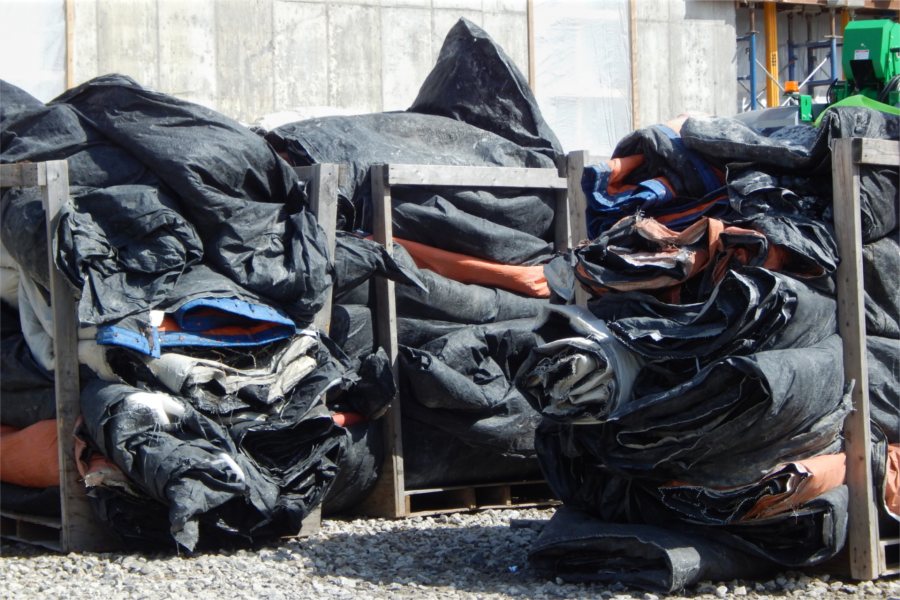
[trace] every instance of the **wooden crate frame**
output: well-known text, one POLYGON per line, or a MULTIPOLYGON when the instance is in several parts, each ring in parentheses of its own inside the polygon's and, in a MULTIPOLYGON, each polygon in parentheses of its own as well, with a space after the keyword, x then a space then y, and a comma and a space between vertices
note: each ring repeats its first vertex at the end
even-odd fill
MULTIPOLYGON (((0 511, 0 537, 64 552, 110 550, 119 546, 117 537, 95 517, 76 466, 73 445, 62 442, 72 438, 80 411, 80 387, 77 348, 78 341, 74 290, 57 269, 53 260, 52 239, 59 220, 60 209, 69 199, 69 182, 67 160, 0 165, 0 183, 5 187, 40 187, 42 191, 47 233, 51 309, 53 314, 55 369, 54 377, 60 474, 60 518, 0 511)), ((294 168, 300 177, 309 180, 310 211, 316 215, 325 232, 330 254, 334 253, 339 167, 331 163, 294 168)), ((319 532, 321 521, 321 506, 315 509, 303 520, 299 536, 304 537, 319 532)), ((316 316, 315 325, 327 332, 331 313, 331 295, 329 291, 326 303, 316 316)))
POLYGON ((897 536, 881 537, 878 527, 875 496, 873 486, 870 451, 871 446, 869 394, 866 343, 860 202, 860 165, 897 166, 900 162, 900 142, 866 138, 841 138, 832 141, 833 210, 837 243, 841 260, 837 269, 837 289, 839 332, 842 338, 845 381, 856 381, 852 394, 852 410, 844 422, 845 451, 847 459, 846 481, 849 489, 848 554, 851 577, 860 580, 869 580, 900 573, 900 564, 887 564, 887 549, 900 547, 900 540, 897 536))
MULTIPOLYGON (((498 188, 545 190, 554 191, 556 199, 554 233, 555 249, 564 252, 586 236, 583 194, 581 202, 569 202, 569 195, 581 194, 581 176, 588 153, 582 151, 572 153, 555 168, 473 167, 402 164, 375 164, 370 168, 373 209, 373 237, 391 253, 393 249, 392 216, 392 187, 457 187, 481 189, 498 188)), ((385 459, 378 482, 359 510, 365 515, 394 518, 500 507, 547 505, 553 503, 552 493, 544 481, 517 481, 411 489, 405 485, 400 399, 396 398, 383 418, 385 437, 385 459)), ((386 350, 391 362, 395 381, 399 382, 396 302, 394 282, 384 277, 376 277, 376 305, 374 317, 376 344, 386 350)), ((583 302, 587 296, 578 296, 583 302)))

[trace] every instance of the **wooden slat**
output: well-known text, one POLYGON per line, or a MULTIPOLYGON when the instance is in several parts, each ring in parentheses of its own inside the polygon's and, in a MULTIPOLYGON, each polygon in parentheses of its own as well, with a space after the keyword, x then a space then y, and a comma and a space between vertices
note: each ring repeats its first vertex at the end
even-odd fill
POLYGON ((102 550, 110 547, 110 535, 93 514, 76 466, 73 438, 76 421, 80 414, 80 392, 76 303, 70 286, 54 264, 53 241, 61 207, 68 202, 68 171, 66 161, 50 161, 45 164, 47 185, 42 188, 46 222, 51 300, 54 332, 53 343, 55 370, 54 374, 57 418, 57 427, 60 473, 61 521, 60 544, 64 551, 81 550, 102 550))
POLYGON ((842 337, 845 380, 856 382, 852 394, 853 410, 844 423, 845 451, 847 458, 847 472, 846 479, 849 491, 849 508, 848 541, 851 575, 859 580, 871 580, 878 576, 877 524, 871 475, 868 381, 863 295, 861 221, 859 203, 859 171, 853 156, 858 156, 861 143, 858 138, 834 139, 832 150, 833 207, 840 261, 837 271, 837 284, 839 331, 842 337))
MULTIPOLYGON (((395 397, 390 408, 382 419, 384 426, 385 459, 379 479, 362 509, 364 513, 376 516, 400 517, 408 514, 407 501, 404 495, 404 473, 400 405, 399 398, 395 397)), ((378 276, 375 281, 376 293, 375 327, 376 343, 386 351, 391 362, 394 379, 399 384, 396 303, 393 280, 378 276)), ((373 209, 373 238, 391 253, 393 244, 391 209, 391 190, 387 177, 387 166, 375 165, 370 168, 373 209)))
POLYGON ((7 187, 26 187, 41 186, 46 184, 46 168, 45 163, 20 163, 18 164, 0 165, 0 186, 7 187))
MULTIPOLYGON (((559 189, 554 192, 555 196, 554 217, 554 247, 556 251, 561 253, 572 247, 572 239, 571 218, 568 199, 568 181, 567 183, 567 189, 559 189)), ((558 162, 558 172, 560 177, 567 178, 567 157, 562 157, 558 162)))
POLYGON ((859 143, 855 148, 858 148, 858 153, 854 158, 855 162, 864 164, 873 165, 891 166, 896 167, 900 164, 900 141, 892 140, 870 139, 861 139, 859 143))
MULTIPOLYGON (((318 164, 308 167, 299 167, 295 169, 299 176, 310 180, 309 187, 309 199, 310 209, 325 232, 329 256, 334 257, 336 238, 337 203, 339 168, 336 164, 318 164)), ((326 293, 325 303, 317 314, 314 322, 317 328, 327 334, 330 330, 330 326, 332 310, 332 289, 330 287, 326 293)))
MULTIPOLYGON (((569 218, 571 233, 571 243, 569 247, 573 249, 588 238, 586 219, 587 200, 582 188, 581 183, 584 167, 589 163, 589 156, 587 151, 575 151, 568 154, 567 159, 568 205, 569 218)), ((586 307, 589 296, 588 292, 575 280, 575 295, 574 302, 577 306, 586 307)))
POLYGON ((57 517, 51 517, 36 515, 32 515, 10 511, 0 511, 0 516, 11 520, 31 523, 43 526, 48 528, 61 529, 62 526, 61 519, 57 517))
POLYGON ((464 485, 455 485, 425 488, 411 489, 404 490, 406 495, 427 494, 465 489, 475 489, 496 487, 500 486, 507 487, 544 484, 547 482, 540 480, 526 480, 524 481, 506 481, 464 485))
POLYGON ((446 187, 490 187, 556 189, 567 189, 567 180, 561 177, 556 169, 543 169, 508 167, 477 167, 400 164, 387 165, 386 184, 390 186, 405 185, 422 185, 446 187))

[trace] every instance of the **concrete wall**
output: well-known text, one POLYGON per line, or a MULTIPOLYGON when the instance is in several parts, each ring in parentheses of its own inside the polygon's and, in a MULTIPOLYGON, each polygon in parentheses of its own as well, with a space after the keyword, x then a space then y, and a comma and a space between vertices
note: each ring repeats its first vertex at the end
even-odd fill
POLYGON ((635 128, 665 121, 684 113, 698 113, 730 116, 736 113, 736 57, 735 10, 734 3, 711 0, 638 0, 634 2, 636 22, 634 73, 635 78, 634 119, 635 128))
MULTIPOLYGON (((71 9, 69 75, 74 85, 110 71, 127 74, 145 86, 203 104, 251 124, 268 114, 265 127, 312 116, 406 109, 435 61, 447 30, 463 15, 481 26, 504 48, 524 73, 528 66, 527 0, 68 0, 71 9)), ((618 140, 635 128, 661 122, 690 111, 728 115, 737 111, 735 8, 731 1, 675 0, 534 0, 536 92, 546 118, 567 150, 586 149, 598 156, 609 155, 618 140), (633 47, 630 33, 633 24, 637 37, 633 47)), ((66 88, 61 39, 65 39, 65 0, 0 0, 7 18, 5 31, 27 31, 38 4, 44 7, 45 43, 56 49, 41 60, 52 63, 52 81, 42 82, 39 98, 48 100, 66 88)), ((0 75, 35 93, 35 87, 9 77, 23 61, 12 36, 0 40, 0 75)), ((25 74, 39 72, 34 66, 26 67, 25 74)))
POLYGON ((338 112, 367 112, 403 109, 410 104, 435 60, 447 31, 463 15, 487 30, 524 72, 528 72, 526 0, 72 0, 74 8, 72 68, 75 84, 111 71, 130 75, 145 86, 212 107, 248 123, 278 111, 294 111, 304 116, 338 112))

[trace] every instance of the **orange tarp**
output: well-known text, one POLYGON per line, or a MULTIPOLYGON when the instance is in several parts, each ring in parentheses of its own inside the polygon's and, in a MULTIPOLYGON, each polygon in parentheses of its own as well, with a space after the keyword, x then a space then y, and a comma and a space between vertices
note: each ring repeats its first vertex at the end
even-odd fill
POLYGON ((416 242, 394 237, 394 241, 405 248, 419 268, 426 268, 450 279, 464 283, 475 284, 499 288, 538 298, 549 298, 550 291, 542 266, 527 266, 507 265, 437 248, 416 242))
POLYGON ((57 446, 57 422, 53 419, 40 421, 21 430, 6 426, 0 427, 0 480, 9 483, 26 487, 41 488, 59 485, 59 460, 57 446))

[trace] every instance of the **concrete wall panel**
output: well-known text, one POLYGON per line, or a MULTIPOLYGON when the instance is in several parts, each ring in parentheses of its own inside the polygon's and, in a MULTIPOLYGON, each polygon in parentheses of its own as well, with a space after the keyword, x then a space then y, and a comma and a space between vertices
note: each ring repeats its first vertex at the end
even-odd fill
POLYGON ((154 89, 158 88, 158 35, 159 27, 156 0, 98 0, 97 9, 97 62, 98 74, 119 73, 130 76, 143 86, 154 89))
POLYGON ((327 5, 276 0, 274 7, 274 39, 275 51, 273 80, 274 90, 274 107, 276 111, 292 109, 304 106, 324 106, 328 104, 328 46, 327 5))
POLYGON ((245 120, 254 116, 270 113, 274 110, 273 91, 274 51, 272 19, 273 0, 217 0, 215 5, 216 11, 216 39, 217 99, 218 109, 226 114, 245 120))
POLYGON ((74 0, 72 6, 72 43, 73 55, 71 63, 71 77, 74 84, 82 83, 98 74, 98 38, 97 15, 97 0, 74 0))
POLYGON ((408 108, 415 98, 420 87, 434 64, 431 53, 432 36, 430 11, 426 9, 396 8, 381 8, 382 72, 382 110, 402 110, 408 108))
POLYGON ((215 14, 215 0, 194 0, 187 2, 180 0, 158 0, 159 30, 166 33, 159 36, 159 72, 158 87, 178 97, 210 107, 215 106, 217 96, 215 14))
POLYGON ((333 4, 328 6, 329 68, 329 104, 354 109, 360 112, 376 112, 382 110, 381 65, 382 61, 381 24, 379 7, 333 4))

